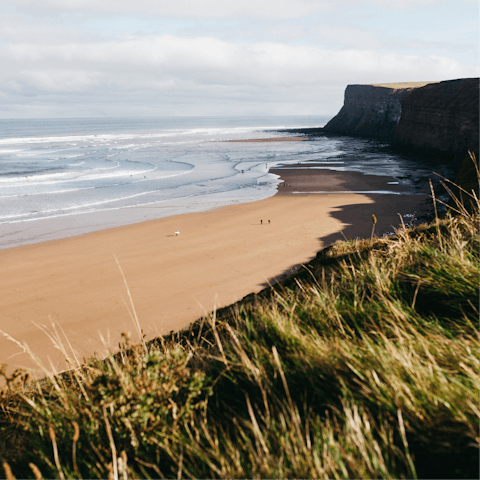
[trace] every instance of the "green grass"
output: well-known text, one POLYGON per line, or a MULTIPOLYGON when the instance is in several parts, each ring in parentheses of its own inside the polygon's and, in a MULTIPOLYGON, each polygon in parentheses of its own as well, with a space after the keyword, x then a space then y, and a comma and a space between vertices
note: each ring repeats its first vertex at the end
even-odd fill
POLYGON ((102 360, 94 359, 59 376, 28 382, 21 376, 11 380, 0 396, 0 450, 6 476, 26 478, 185 478, 479 478, 479 338, 478 325, 479 243, 478 208, 409 230, 399 231, 395 237, 339 242, 320 252, 306 267, 277 285, 203 318, 185 330, 142 345, 123 344, 121 351, 102 360))

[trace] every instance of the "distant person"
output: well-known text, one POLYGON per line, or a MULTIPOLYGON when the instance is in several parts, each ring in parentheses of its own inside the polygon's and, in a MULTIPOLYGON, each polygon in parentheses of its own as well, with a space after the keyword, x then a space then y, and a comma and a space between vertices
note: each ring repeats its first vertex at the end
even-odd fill
POLYGON ((263 220, 261 220, 260 223, 263 224, 263 220))
POLYGON ((270 224, 270 218, 268 221, 268 224, 270 224))

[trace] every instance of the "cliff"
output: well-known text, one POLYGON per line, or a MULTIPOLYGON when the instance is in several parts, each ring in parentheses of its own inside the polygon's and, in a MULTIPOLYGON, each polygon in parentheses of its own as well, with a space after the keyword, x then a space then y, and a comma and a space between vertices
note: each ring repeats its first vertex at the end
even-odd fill
MULTIPOLYGON (((478 169, 479 159, 479 78, 469 78, 431 83, 394 84, 372 85, 348 85, 345 94, 345 100, 342 109, 324 128, 325 132, 358 136, 382 138, 391 142, 393 147, 411 153, 421 152, 444 156, 451 160, 452 166, 457 173, 455 181, 467 192, 478 191, 477 171, 467 151, 473 152, 478 169)), ((458 190, 454 190, 456 195, 465 199, 467 206, 470 200, 458 190)))
POLYGON ((410 150, 431 150, 450 156, 465 155, 468 149, 473 150, 478 150, 479 142, 479 78, 470 78, 440 82, 408 91, 402 100, 402 110, 400 120, 393 134, 392 146, 410 150))
POLYGON ((340 111, 323 129, 327 132, 338 133, 356 136, 366 136, 389 139, 393 136, 402 114, 402 99, 414 88, 425 85, 427 83, 406 83, 402 84, 364 85, 348 85, 345 92, 344 105, 340 111))
POLYGON ((465 155, 467 150, 478 150, 479 140, 479 78, 469 78, 431 83, 415 83, 372 85, 350 85, 346 87, 344 105, 340 111, 324 128, 325 132, 337 133, 350 135, 381 138, 391 141, 392 146, 409 151, 421 150, 434 152, 454 157, 465 155))

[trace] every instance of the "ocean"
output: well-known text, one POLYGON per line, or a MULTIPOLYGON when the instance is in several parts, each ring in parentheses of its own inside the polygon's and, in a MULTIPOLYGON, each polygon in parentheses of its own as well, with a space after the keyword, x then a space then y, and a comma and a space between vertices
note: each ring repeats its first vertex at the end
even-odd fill
MULTIPOLYGON (((32 234, 16 241, 16 245, 77 234, 98 229, 183 213, 205 210, 235 203, 250 202, 266 198, 275 194, 279 177, 268 172, 270 168, 296 163, 315 161, 317 168, 357 171, 367 174, 390 176, 406 188, 405 193, 425 193, 425 181, 434 167, 428 162, 394 152, 383 141, 348 137, 313 136, 302 142, 226 142, 232 140, 294 136, 291 129, 323 126, 330 118, 310 116, 273 116, 269 117, 180 117, 137 119, 70 119, 0 120, 0 237, 8 236, 14 225, 32 234), (54 218, 68 220, 68 225, 85 225, 83 229, 66 228, 53 235, 38 237, 34 231, 45 231, 41 227, 42 221, 54 218), (85 214, 101 213, 112 222, 85 222, 85 214)), ((451 173, 445 164, 436 170, 447 177, 451 173)), ((5 248, 13 245, 6 241, 0 247, 5 248)))

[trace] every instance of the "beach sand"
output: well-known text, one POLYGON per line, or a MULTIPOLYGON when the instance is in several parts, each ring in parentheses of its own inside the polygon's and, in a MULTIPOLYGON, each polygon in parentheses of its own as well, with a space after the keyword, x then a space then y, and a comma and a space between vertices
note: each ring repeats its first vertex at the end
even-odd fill
POLYGON ((297 137, 281 137, 265 138, 247 139, 243 139, 227 140, 226 143, 248 143, 252 142, 257 143, 284 142, 288 142, 301 141, 307 140, 307 137, 301 137, 295 136, 297 137))
MULTIPOLYGON (((363 194, 359 193, 291 194, 307 186, 308 191, 352 191, 352 186, 365 190, 376 188, 387 189, 385 177, 368 177, 353 173, 289 168, 276 170, 290 187, 280 187, 277 195, 261 201, 224 207, 209 211, 164 218, 95 232, 69 238, 13 248, 0 251, 1 276, 0 281, 0 327, 2 331, 29 347, 46 366, 51 362, 57 370, 66 368, 64 357, 38 325, 50 327, 53 320, 61 328, 80 359, 116 346, 121 339, 121 332, 132 332, 132 341, 139 341, 128 308, 128 294, 115 257, 119 260, 129 286, 139 320, 147 339, 182 328, 216 307, 228 305, 266 286, 277 277, 312 258, 319 250, 337 239, 370 236, 373 213, 379 218, 375 233, 381 235, 401 223, 397 213, 410 213, 426 200, 426 196, 363 194), (281 188, 290 190, 288 195, 281 188)), ((9 363, 9 371, 16 367, 35 367, 30 358, 17 344, 0 335, 0 363, 9 363)))

